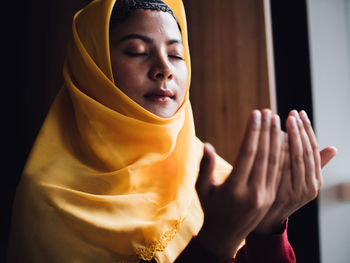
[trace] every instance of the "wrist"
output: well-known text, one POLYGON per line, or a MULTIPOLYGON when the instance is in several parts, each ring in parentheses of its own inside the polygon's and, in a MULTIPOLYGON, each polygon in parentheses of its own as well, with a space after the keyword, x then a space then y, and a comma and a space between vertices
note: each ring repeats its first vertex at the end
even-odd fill
POLYGON ((287 219, 283 219, 270 224, 268 226, 264 227, 259 227, 252 232, 253 234, 264 235, 271 235, 282 234, 285 230, 287 227, 288 217, 287 219))
POLYGON ((211 231, 203 226, 196 238, 196 241, 206 250, 218 259, 218 262, 230 262, 232 259, 236 251, 239 247, 243 239, 231 237, 220 236, 217 231, 211 231))

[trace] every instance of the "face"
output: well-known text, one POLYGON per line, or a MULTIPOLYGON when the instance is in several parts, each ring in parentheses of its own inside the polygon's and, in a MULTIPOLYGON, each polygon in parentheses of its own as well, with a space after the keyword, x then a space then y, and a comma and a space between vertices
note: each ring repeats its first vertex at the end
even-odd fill
POLYGON ((182 104, 186 92, 188 77, 188 73, 184 57, 184 48, 182 43, 181 34, 175 19, 168 13, 160 11, 147 10, 140 9, 134 11, 128 19, 118 24, 112 29, 110 37, 110 44, 111 62, 114 80, 118 88, 134 101, 147 110, 160 117, 167 118, 173 116, 182 104))

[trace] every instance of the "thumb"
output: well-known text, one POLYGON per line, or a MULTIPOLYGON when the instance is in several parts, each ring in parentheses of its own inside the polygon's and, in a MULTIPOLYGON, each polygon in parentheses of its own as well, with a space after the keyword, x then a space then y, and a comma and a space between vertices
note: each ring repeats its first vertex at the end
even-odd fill
POLYGON ((213 185, 212 180, 212 176, 215 165, 215 151, 214 147, 210 144, 209 143, 205 143, 203 156, 200 164, 200 168, 196 184, 196 188, 199 198, 202 199, 202 197, 206 195, 206 194, 212 186, 213 185))
POLYGON ((328 147, 320 151, 321 163, 321 167, 323 168, 329 161, 335 157, 337 153, 337 149, 334 147, 328 147))

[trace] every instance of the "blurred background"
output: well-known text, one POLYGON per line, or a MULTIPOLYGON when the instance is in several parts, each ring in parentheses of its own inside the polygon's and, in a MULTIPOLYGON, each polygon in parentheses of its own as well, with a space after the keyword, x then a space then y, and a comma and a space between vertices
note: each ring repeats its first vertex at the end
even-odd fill
MULTIPOLYGON (((222 156, 230 162, 234 163, 240 144, 248 115, 252 109, 272 108, 284 120, 291 109, 306 110, 313 121, 321 148, 330 145, 336 146, 339 150, 337 158, 324 170, 325 183, 318 199, 306 206, 290 218, 289 237, 297 257, 297 262, 318 263, 348 263, 350 256, 349 238, 350 234, 350 201, 343 200, 339 194, 340 185, 350 182, 350 142, 349 138, 350 122, 350 0, 299 0, 293 1, 263 0, 184 0, 188 22, 192 67, 191 99, 194 111, 197 133, 202 140, 211 142, 222 156)), ((5 256, 10 223, 11 208, 16 187, 31 147, 50 106, 62 83, 62 67, 69 38, 73 14, 90 1, 86 0, 69 0, 33 1, 25 0, 20 2, 6 1, 3 5, 2 26, 3 57, 2 78, 2 125, 4 152, 2 161, 3 195, 1 199, 4 207, 2 230, 3 257, 5 256)))

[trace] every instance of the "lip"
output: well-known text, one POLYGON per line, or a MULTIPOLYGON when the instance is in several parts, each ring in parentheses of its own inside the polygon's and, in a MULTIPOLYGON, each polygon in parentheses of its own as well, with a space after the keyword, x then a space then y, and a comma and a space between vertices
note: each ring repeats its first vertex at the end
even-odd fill
POLYGON ((159 90, 156 90, 146 94, 144 97, 149 100, 159 102, 167 102, 173 100, 175 95, 174 94, 171 90, 167 89, 165 90, 161 89, 157 89, 159 90))

